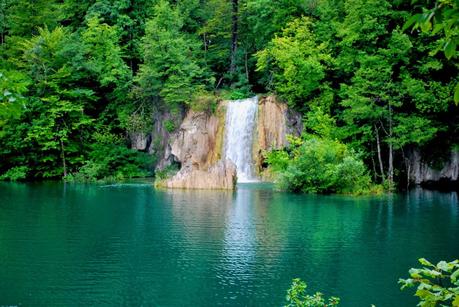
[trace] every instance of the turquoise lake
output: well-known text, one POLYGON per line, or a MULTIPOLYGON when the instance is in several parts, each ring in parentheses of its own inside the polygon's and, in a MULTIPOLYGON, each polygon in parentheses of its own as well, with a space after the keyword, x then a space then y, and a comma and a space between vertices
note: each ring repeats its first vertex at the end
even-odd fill
POLYGON ((272 186, 264 184, 240 184, 236 192, 206 191, 155 190, 149 182, 110 185, 49 183, 18 184, 0 183, 0 306, 266 306, 282 306, 292 278, 299 277, 308 282, 310 291, 321 291, 341 298, 343 306, 416 306, 413 290, 400 291, 397 281, 401 277, 408 277, 408 268, 418 266, 417 258, 424 257, 434 262, 459 258, 459 207, 457 193, 443 193, 417 189, 405 194, 376 197, 361 197, 298 195, 273 191, 272 186))

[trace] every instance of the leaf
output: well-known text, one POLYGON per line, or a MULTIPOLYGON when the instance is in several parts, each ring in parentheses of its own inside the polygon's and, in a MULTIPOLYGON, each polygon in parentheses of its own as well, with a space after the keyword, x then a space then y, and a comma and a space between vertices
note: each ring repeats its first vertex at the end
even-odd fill
POLYGON ((432 32, 433 36, 434 35, 440 32, 444 27, 445 26, 441 23, 437 23, 437 25, 436 23, 433 29, 432 32))
POLYGON ((459 105, 459 83, 457 83, 455 88, 454 97, 454 101, 456 105, 459 105))
POLYGON ((455 307, 459 307, 459 295, 456 295, 454 300, 452 302, 452 306, 455 307))
POLYGON ((434 267, 434 265, 424 258, 421 258, 418 260, 422 265, 427 266, 434 267))
POLYGON ((451 277, 451 281, 453 282, 457 282, 456 281, 459 277, 459 269, 456 270, 456 271, 452 273, 451 277))
POLYGON ((450 60, 454 55, 455 57, 456 49, 456 43, 450 40, 445 44, 444 48, 444 52, 447 59, 450 60))
POLYGON ((416 14, 416 15, 411 16, 406 22, 403 26, 402 31, 406 31, 409 28, 416 23, 418 23, 420 19, 421 15, 420 14, 416 14))
POLYGON ((441 261, 437 264, 437 268, 443 271, 447 272, 449 271, 448 264, 446 261, 441 261))

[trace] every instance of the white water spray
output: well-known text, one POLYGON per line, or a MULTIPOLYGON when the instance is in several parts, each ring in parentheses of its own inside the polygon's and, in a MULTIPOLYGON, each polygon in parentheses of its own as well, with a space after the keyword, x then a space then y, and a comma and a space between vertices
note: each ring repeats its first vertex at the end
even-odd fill
POLYGON ((252 147, 253 147, 254 131, 258 107, 258 97, 256 97, 246 99, 231 101, 229 102, 227 107, 225 129, 226 133, 225 138, 225 146, 224 148, 225 158, 230 160, 236 165, 237 169, 238 182, 246 182, 257 181, 255 174, 252 147))

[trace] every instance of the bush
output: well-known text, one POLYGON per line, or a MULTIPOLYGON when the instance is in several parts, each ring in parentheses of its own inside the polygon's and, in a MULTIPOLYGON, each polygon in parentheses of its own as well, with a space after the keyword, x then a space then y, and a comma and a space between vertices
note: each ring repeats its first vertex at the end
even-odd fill
POLYGON ((324 298, 323 294, 317 291, 314 295, 310 295, 306 293, 307 284, 298 278, 293 280, 291 288, 287 292, 286 299, 288 303, 285 307, 321 307, 336 306, 340 303, 340 299, 336 297, 324 298))
POLYGON ((333 193, 360 194, 369 192, 372 187, 370 177, 363 162, 354 151, 349 149, 346 145, 337 141, 326 139, 306 136, 303 140, 299 139, 295 139, 293 145, 283 152, 272 152, 267 155, 267 161, 274 171, 278 170, 279 176, 279 188, 294 192, 313 193, 333 193))
POLYGON ((284 150, 273 150, 270 152, 268 152, 264 154, 265 158, 265 162, 270 166, 271 170, 275 173, 279 173, 286 169, 288 166, 290 158, 288 153, 284 150))
POLYGON ((218 104, 217 101, 217 97, 211 93, 208 92, 204 90, 199 90, 201 91, 196 92, 191 101, 190 106, 191 109, 197 112, 206 112, 211 114, 216 112, 218 104))
POLYGON ((406 288, 417 287, 415 295, 420 298, 420 302, 418 306, 436 306, 440 303, 440 306, 459 306, 459 259, 451 262, 441 261, 435 265, 423 258, 418 260, 424 267, 421 269, 413 268, 409 270, 410 278, 406 279, 400 279, 399 282, 402 286, 402 290, 406 288))
POLYGON ((174 121, 169 119, 169 120, 164 121, 164 128, 165 128, 167 132, 172 133, 176 128, 174 121))
POLYGON ((26 179, 29 169, 27 166, 18 166, 10 169, 2 175, 0 176, 0 180, 15 181, 22 180, 26 179))
POLYGON ((106 132, 96 133, 94 137, 96 141, 91 147, 89 158, 76 174, 68 176, 67 180, 84 181, 111 180, 119 180, 137 177, 143 177, 151 175, 150 169, 152 169, 154 162, 152 157, 145 153, 127 148, 123 138, 105 131, 106 132))

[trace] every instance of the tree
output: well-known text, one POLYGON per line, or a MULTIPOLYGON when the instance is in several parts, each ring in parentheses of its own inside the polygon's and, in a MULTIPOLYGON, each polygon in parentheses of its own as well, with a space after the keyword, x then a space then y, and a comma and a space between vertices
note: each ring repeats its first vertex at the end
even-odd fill
POLYGON ((87 20, 87 27, 82 33, 82 37, 84 61, 83 65, 86 69, 91 79, 97 81, 100 88, 101 95, 105 95, 110 104, 114 104, 117 102, 121 102, 125 103, 127 99, 127 92, 129 91, 132 79, 132 73, 126 64, 123 59, 123 53, 119 44, 120 40, 116 26, 110 26, 106 23, 102 23, 98 17, 93 17, 87 20))
POLYGON ((51 31, 45 28, 39 30, 39 35, 23 43, 23 65, 33 82, 33 86, 30 90, 34 96, 29 99, 27 110, 24 114, 23 121, 30 121, 25 140, 34 143, 42 153, 39 159, 38 174, 44 177, 56 177, 60 171, 64 178, 68 173, 69 164, 76 164, 82 161, 82 157, 79 153, 83 129, 93 121, 84 112, 84 105, 93 98, 93 91, 82 88, 68 86, 72 84, 76 85, 80 75, 74 72, 71 61, 80 58, 81 46, 76 45, 71 34, 62 27, 58 27, 51 31), (60 168, 56 164, 59 159, 62 163, 60 168))
POLYGON ((201 43, 188 34, 181 31, 184 24, 184 20, 178 9, 173 7, 165 1, 160 1, 156 7, 154 17, 147 22, 146 33, 142 46, 144 57, 144 63, 140 66, 140 70, 137 79, 143 98, 152 101, 156 101, 163 100, 169 107, 174 108, 190 102, 195 92, 197 92, 202 85, 208 84, 209 79, 203 66, 200 61, 199 55, 201 51, 201 43))
POLYGON ((267 48, 257 53, 258 61, 257 66, 258 70, 270 70, 273 74, 273 87, 279 95, 287 100, 292 107, 297 106, 301 108, 301 103, 305 100, 310 99, 315 92, 321 89, 321 82, 324 78, 328 63, 332 60, 327 52, 327 45, 318 41, 312 30, 312 20, 306 16, 293 21, 282 31, 282 35, 276 37, 268 44, 267 48))

